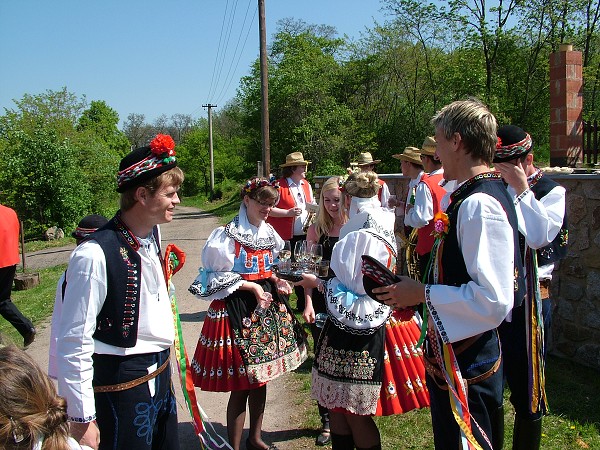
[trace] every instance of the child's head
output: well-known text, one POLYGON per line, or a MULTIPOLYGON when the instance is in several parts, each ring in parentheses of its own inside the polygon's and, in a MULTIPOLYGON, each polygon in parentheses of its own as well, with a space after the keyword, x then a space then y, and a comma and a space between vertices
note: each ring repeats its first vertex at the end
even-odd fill
POLYGON ((41 450, 68 450, 67 438, 69 433, 67 420, 66 401, 57 395, 54 385, 47 376, 27 353, 14 346, 0 347, 0 448, 15 449, 31 449, 35 443, 42 443, 41 450))

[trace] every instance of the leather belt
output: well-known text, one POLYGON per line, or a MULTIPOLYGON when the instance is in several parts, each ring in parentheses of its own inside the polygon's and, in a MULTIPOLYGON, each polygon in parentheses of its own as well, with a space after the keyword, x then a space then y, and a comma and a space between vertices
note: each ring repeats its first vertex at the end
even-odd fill
POLYGON ((94 393, 112 392, 116 392, 125 390, 130 389, 146 382, 156 377, 163 372, 170 362, 170 358, 167 359, 159 368, 152 372, 142 377, 126 382, 116 384, 112 385, 98 386, 94 386, 94 393))

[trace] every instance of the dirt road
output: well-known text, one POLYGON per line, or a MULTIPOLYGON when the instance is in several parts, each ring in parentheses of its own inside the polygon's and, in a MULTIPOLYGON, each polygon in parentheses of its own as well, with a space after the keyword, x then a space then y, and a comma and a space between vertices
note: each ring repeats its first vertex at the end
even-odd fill
MULTIPOLYGON (((174 280, 183 333, 188 355, 193 355, 206 311, 209 303, 197 299, 186 290, 196 276, 200 262, 200 251, 211 231, 219 225, 216 218, 191 207, 178 206, 173 222, 162 226, 162 235, 163 249, 169 243, 174 243, 186 253, 186 262, 183 268, 174 276, 174 280)), ((289 389, 295 390, 289 376, 284 376, 268 384, 268 395, 263 430, 264 442, 274 443, 282 450, 291 450, 312 447, 314 430, 297 430, 297 414, 302 413, 295 409, 295 395, 290 395, 289 389)), ((217 432, 226 439, 226 409, 228 394, 204 392, 197 389, 196 393, 200 404, 217 432)), ((196 450, 201 448, 198 440, 195 436, 187 410, 184 403, 176 372, 174 372, 175 388, 178 395, 178 414, 180 425, 180 441, 182 450, 196 450)), ((31 269, 67 263, 72 247, 54 248, 26 255, 26 266, 31 269)), ((38 336, 28 351, 43 367, 47 369, 50 328, 50 319, 38 327, 38 336)), ((246 419, 246 430, 249 425, 246 419)), ((247 437, 245 432, 243 440, 247 437)))

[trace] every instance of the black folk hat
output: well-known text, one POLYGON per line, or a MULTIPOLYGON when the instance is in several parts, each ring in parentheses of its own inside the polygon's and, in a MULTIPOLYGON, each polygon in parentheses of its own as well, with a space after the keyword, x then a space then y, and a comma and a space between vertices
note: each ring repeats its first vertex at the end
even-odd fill
POLYGON ((532 149, 532 141, 530 135, 518 126, 512 125, 505 125, 497 129, 498 140, 493 161, 495 163, 504 162, 519 158, 529 153, 532 149))
POLYGON ((175 143, 169 135, 158 134, 150 143, 150 145, 136 149, 131 152, 121 160, 117 177, 117 192, 121 193, 132 187, 137 186, 148 180, 153 178, 168 170, 177 167, 175 147, 175 143))
POLYGON ((71 234, 75 239, 83 239, 100 228, 108 223, 108 219, 101 215, 96 214, 92 214, 82 218, 77 227, 71 234))

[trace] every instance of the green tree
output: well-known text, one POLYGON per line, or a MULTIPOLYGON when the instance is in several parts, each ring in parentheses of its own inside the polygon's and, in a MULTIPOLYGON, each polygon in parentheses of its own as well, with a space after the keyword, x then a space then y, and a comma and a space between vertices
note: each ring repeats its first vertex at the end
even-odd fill
POLYGON ((31 235, 40 235, 47 227, 57 225, 63 228, 72 228, 80 219, 82 214, 90 210, 90 187, 82 170, 77 162, 76 156, 77 150, 65 141, 60 142, 54 130, 38 126, 29 133, 18 131, 11 134, 9 142, 14 151, 8 159, 0 176, 0 185, 7 198, 7 202, 14 207, 25 224, 26 234, 31 235))
POLYGON ((129 141, 124 133, 118 129, 119 118, 118 113, 103 101, 92 101, 88 109, 85 110, 79 118, 76 129, 81 133, 87 133, 92 135, 97 139, 106 144, 112 152, 120 157, 125 156, 130 150, 130 145, 129 141))

